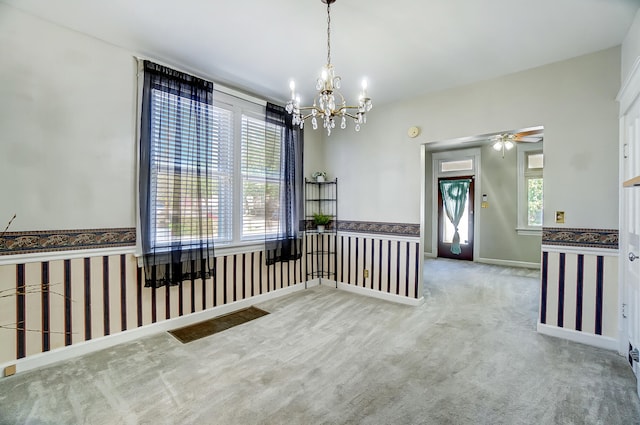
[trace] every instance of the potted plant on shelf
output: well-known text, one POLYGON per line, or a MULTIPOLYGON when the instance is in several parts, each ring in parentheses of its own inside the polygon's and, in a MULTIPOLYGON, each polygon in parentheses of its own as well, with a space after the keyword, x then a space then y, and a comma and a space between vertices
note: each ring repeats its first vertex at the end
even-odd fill
POLYGON ((325 226, 331 221, 331 217, 332 216, 321 213, 314 213, 313 216, 313 221, 317 228, 317 231, 320 233, 324 232, 325 228, 325 226))
POLYGON ((317 171, 312 174, 312 176, 316 182, 325 182, 326 176, 326 172, 322 171, 317 171))

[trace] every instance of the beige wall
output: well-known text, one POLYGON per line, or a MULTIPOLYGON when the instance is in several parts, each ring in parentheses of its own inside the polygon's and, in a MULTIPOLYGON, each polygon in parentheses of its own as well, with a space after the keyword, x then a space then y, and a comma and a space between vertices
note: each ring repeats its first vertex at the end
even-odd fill
POLYGON ((188 280, 177 286, 162 286, 156 289, 144 287, 144 280, 138 280, 137 259, 130 254, 104 256, 98 255, 76 258, 18 264, 0 265, 0 291, 6 296, 0 297, 0 369, 17 359, 111 335, 201 311, 214 309, 211 317, 224 305, 245 301, 244 306, 250 305, 247 299, 259 296, 265 297, 271 292, 302 287, 301 283, 306 279, 305 259, 288 262, 279 267, 267 267, 264 262, 264 252, 248 252, 216 257, 215 275, 204 282, 200 279, 188 280), (49 303, 43 303, 43 296, 39 289, 44 279, 42 271, 45 264, 48 271, 49 303), (22 286, 18 279, 20 268, 23 274, 26 295, 19 297, 13 293, 16 288, 22 286), (17 323, 17 317, 24 317, 24 324, 17 323), (44 326, 45 322, 49 324, 48 333, 44 326))
POLYGON ((616 97, 620 82, 620 47, 611 49, 487 81, 448 90, 401 102, 376 106, 371 112, 368 123, 361 132, 338 131, 325 139, 328 170, 344 179, 340 188, 341 214, 344 219, 417 223, 420 218, 420 143, 541 125, 545 126, 545 226, 554 226, 554 210, 566 211, 566 227, 589 228, 617 228, 617 149, 618 129, 616 97), (423 132, 416 140, 406 137, 407 127, 419 125, 423 132))

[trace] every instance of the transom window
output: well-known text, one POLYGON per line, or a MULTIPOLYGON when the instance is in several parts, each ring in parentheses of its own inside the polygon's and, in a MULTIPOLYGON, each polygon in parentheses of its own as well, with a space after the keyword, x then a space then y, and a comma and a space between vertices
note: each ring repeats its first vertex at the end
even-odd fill
POLYGON ((440 160, 440 172, 445 173, 449 172, 462 171, 473 171, 474 167, 473 166, 473 158, 461 160, 440 160))

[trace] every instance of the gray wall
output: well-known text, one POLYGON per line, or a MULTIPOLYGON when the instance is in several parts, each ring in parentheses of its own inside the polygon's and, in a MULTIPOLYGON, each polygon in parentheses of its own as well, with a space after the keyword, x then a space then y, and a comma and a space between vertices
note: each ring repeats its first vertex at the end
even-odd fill
POLYGON ((0 136, 0 180, 3 186, 0 207, 0 222, 3 226, 13 214, 18 214, 10 230, 84 229, 135 226, 136 114, 136 63, 133 55, 121 49, 33 17, 0 3, 0 54, 2 61, 0 68, 0 136))
MULTIPOLYGON (((504 158, 489 145, 484 145, 481 151, 481 179, 475 183, 480 185, 480 193, 487 194, 489 207, 485 209, 478 208, 474 211, 479 221, 479 226, 476 230, 476 238, 474 242, 478 244, 478 259, 485 260, 496 260, 535 263, 539 263, 540 259, 541 236, 520 235, 516 232, 517 222, 517 156, 516 149, 506 151, 504 158)), ((425 166, 425 211, 432 212, 432 192, 433 194, 431 152, 427 151, 425 166)), ((432 232, 431 219, 427 213, 427 221, 424 226, 425 232, 425 253, 432 256, 436 254, 432 249, 432 232)), ((479 206, 481 200, 476 200, 479 206)))
POLYGON ((631 73, 632 68, 636 61, 640 56, 640 8, 635 16, 634 21, 622 45, 622 56, 621 60, 622 66, 622 82, 624 83, 631 73))
MULTIPOLYGON (((2 59, 0 70, 0 136, 0 180, 3 186, 0 219, 1 231, 14 213, 18 216, 11 226, 11 231, 134 227, 136 223, 136 165, 137 159, 136 82, 136 62, 133 53, 42 20, 0 3, 0 55, 2 59)), ((308 131, 305 135, 305 173, 308 177, 317 169, 324 169, 324 146, 321 133, 308 131)))
MULTIPOLYGON (((324 162, 325 157, 324 150, 324 144, 322 138, 322 132, 314 131, 309 127, 305 127, 304 132, 304 176, 309 179, 312 179, 313 172, 318 171, 327 171, 324 162)), ((326 176, 330 179, 335 178, 335 175, 326 176)))
POLYGON ((618 148, 618 108, 615 98, 620 86, 620 47, 602 51, 487 81, 443 91, 396 103, 375 106, 361 132, 355 133, 352 129, 337 131, 325 140, 328 171, 343 178, 340 193, 342 218, 353 220, 419 223, 421 211, 421 144, 429 142, 541 125, 545 126, 545 203, 544 226, 555 226, 554 210, 566 211, 566 227, 585 228, 618 228, 618 148), (414 140, 407 137, 407 128, 413 125, 421 126, 423 134, 414 140))
POLYGON ((534 263, 540 263, 541 236, 520 235, 516 232, 517 222, 517 153, 515 148, 506 152, 503 160, 501 153, 494 150, 489 144, 482 148, 481 159, 481 191, 488 195, 489 208, 476 210, 479 216, 481 235, 479 250, 479 257, 483 259, 493 259, 534 263))

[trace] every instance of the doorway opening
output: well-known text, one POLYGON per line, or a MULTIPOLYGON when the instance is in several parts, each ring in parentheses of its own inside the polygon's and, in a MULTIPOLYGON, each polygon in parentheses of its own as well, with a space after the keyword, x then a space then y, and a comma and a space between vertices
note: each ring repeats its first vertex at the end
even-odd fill
POLYGON ((473 261, 474 231, 474 176, 463 176, 459 177, 438 178, 438 250, 437 257, 473 261))
POLYGON ((534 127, 432 142, 423 145, 424 159, 424 193, 421 215, 423 221, 425 257, 434 257, 464 258, 475 262, 527 268, 540 268, 543 215, 543 149, 544 127, 534 127), (462 216, 458 225, 459 233, 465 231, 464 225, 468 226, 468 235, 460 235, 461 251, 465 248, 472 255, 448 255, 449 246, 443 246, 443 242, 452 242, 451 234, 456 232, 453 222, 445 219, 439 184, 441 179, 470 178, 474 181, 465 208, 467 215, 462 216))
POLYGON ((432 175, 430 179, 430 186, 432 195, 431 208, 433 219, 431 223, 431 244, 433 256, 471 261, 477 258, 477 231, 478 227, 477 218, 474 213, 477 209, 476 203, 479 198, 477 181, 480 175, 480 166, 481 148, 472 148, 438 152, 433 152, 432 157, 432 175), (443 197, 443 186, 446 190, 443 197))

